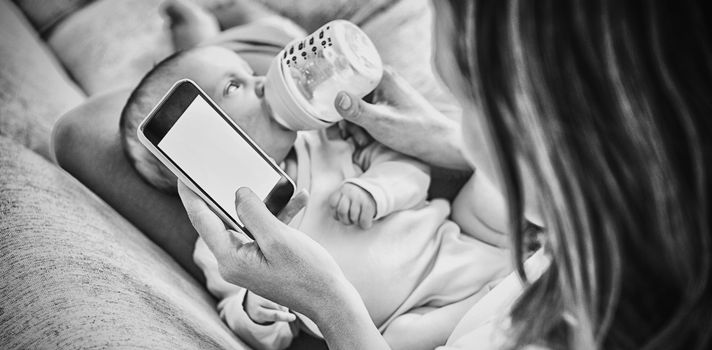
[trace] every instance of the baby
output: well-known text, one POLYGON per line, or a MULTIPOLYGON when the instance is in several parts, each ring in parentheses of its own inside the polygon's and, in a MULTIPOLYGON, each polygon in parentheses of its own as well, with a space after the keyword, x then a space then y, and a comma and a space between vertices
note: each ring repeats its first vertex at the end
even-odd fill
MULTIPOLYGON (((415 334, 423 340, 417 345, 431 349, 444 343, 462 314, 497 281, 510 271, 508 252, 460 233, 459 227, 449 220, 450 206, 445 200, 425 201, 429 180, 428 166, 375 142, 361 148, 356 147, 353 141, 341 139, 337 128, 296 133, 283 127, 274 120, 264 99, 264 71, 272 57, 292 39, 303 37, 305 33, 283 19, 270 18, 239 27, 223 34, 227 41, 212 39, 211 44, 179 52, 161 62, 142 79, 129 98, 121 116, 120 130, 125 152, 137 171, 147 182, 165 191, 175 191, 176 178, 137 141, 136 127, 174 82, 183 78, 192 79, 271 157, 284 168, 300 189, 304 188, 310 192, 310 202, 293 220, 290 225, 308 234, 332 254, 349 280, 359 292, 375 324, 394 348, 403 347, 415 334), (416 318, 433 316, 428 326, 414 328, 416 318)), ((199 238, 194 253, 194 261, 205 273, 208 288, 219 300, 218 309, 222 318, 239 337, 259 349, 284 349, 300 330, 319 336, 319 331, 311 321, 240 287, 225 282, 220 276, 215 258, 199 238)))

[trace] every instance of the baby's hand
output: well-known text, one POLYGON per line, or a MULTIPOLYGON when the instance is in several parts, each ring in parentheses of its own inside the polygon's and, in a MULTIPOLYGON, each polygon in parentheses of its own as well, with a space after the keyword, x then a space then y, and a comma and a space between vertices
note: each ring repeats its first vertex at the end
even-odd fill
POLYGON ((210 13, 197 4, 186 0, 166 0, 162 6, 169 25, 175 50, 184 50, 192 48, 198 45, 202 42, 215 36, 221 31, 217 20, 214 15, 210 13))
POLYGON ((339 190, 332 194, 329 201, 331 208, 334 212, 334 218, 346 225, 358 224, 363 229, 367 229, 371 227, 376 213, 376 203, 372 196, 366 191, 360 187, 351 183, 344 183, 339 190))
POLYGON ((245 295, 243 306, 249 318, 254 322, 261 325, 270 324, 276 322, 292 322, 296 320, 296 316, 289 312, 287 308, 262 297, 249 291, 245 295))

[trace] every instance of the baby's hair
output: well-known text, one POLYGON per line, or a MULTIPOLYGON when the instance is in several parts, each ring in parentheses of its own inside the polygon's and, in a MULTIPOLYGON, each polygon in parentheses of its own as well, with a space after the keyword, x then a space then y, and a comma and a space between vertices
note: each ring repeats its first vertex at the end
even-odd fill
POLYGON ((176 71, 177 65, 186 55, 186 51, 179 51, 166 58, 154 66, 141 80, 129 97, 121 113, 119 128, 120 136, 125 155, 142 178, 156 188, 164 192, 177 193, 176 180, 174 175, 154 156, 139 142, 137 134, 138 126, 160 99, 180 77, 176 71))

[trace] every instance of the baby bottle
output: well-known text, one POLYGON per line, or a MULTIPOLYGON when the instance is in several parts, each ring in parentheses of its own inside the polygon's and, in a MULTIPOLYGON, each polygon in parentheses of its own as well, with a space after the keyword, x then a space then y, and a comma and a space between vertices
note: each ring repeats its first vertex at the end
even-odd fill
POLYGON ((364 32, 350 22, 343 20, 335 20, 326 24, 305 38, 293 41, 282 50, 272 62, 266 76, 265 87, 265 97, 267 104, 271 107, 274 118, 282 125, 292 130, 303 130, 324 128, 342 119, 334 106, 335 96, 341 91, 345 91, 360 99, 372 91, 378 84, 381 78, 383 69, 380 57, 373 44, 364 32))

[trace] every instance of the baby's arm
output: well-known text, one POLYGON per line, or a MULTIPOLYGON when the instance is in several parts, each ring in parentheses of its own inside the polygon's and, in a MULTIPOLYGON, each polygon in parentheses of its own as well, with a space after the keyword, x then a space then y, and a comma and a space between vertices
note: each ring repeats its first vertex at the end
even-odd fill
MULTIPOLYGON (((354 163, 364 169, 364 173, 359 177, 347 179, 340 190, 333 195, 330 201, 336 212, 336 217, 346 219, 347 223, 356 223, 353 217, 356 213, 350 213, 349 208, 354 209, 354 204, 361 205, 361 211, 370 214, 364 218, 369 226, 371 220, 376 220, 396 211, 412 208, 425 200, 430 180, 429 167, 415 159, 394 151, 379 143, 373 141, 372 143, 355 152, 353 158, 354 163)), ((365 229, 362 220, 358 220, 360 225, 365 229)))
POLYGON ((426 349, 431 350, 439 346, 444 345, 455 327, 465 314, 486 292, 483 291, 458 302, 437 308, 425 307, 415 309, 394 319, 382 334, 393 350, 402 349, 426 349))
POLYGON ((293 322, 285 322, 289 320, 294 321, 296 316, 288 313, 285 308, 248 291, 243 288, 229 283, 220 276, 216 259, 203 240, 199 238, 196 243, 193 257, 196 264, 203 270, 208 290, 219 300, 217 310, 220 316, 232 331, 236 333, 238 337, 257 349, 283 350, 290 345, 298 330, 293 322))
POLYGON ((168 23, 170 28, 173 44, 176 51, 190 49, 215 36, 220 32, 219 24, 215 16, 199 5, 187 0, 166 0, 162 6, 168 23))
POLYGON ((452 204, 452 218, 461 228, 462 232, 480 240, 499 247, 509 247, 509 240, 506 234, 508 227, 508 219, 506 203, 503 195, 482 173, 476 172, 464 186, 452 204))

